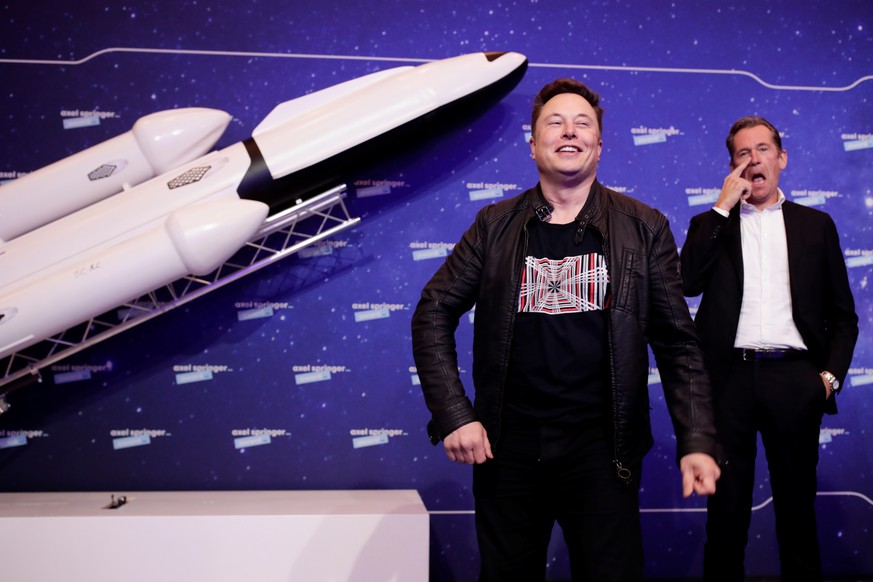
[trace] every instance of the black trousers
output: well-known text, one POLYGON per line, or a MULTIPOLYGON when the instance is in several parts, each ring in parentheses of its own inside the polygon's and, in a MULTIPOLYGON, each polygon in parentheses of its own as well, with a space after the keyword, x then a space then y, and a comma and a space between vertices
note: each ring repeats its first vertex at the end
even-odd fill
POLYGON ((570 427, 505 428, 495 459, 474 467, 474 489, 477 533, 481 560, 480 582, 532 581, 545 580, 548 547, 554 523, 559 523, 568 548, 572 580, 598 582, 621 581, 637 582, 643 578, 643 559, 639 510, 639 466, 634 472, 637 477, 629 484, 620 483, 615 475, 610 448, 602 424, 570 427))
POLYGON ((821 581, 821 566, 814 506, 817 488, 818 440, 826 396, 825 388, 815 366, 806 360, 786 361, 736 361, 733 365, 725 384, 714 396, 718 437, 722 450, 721 462, 722 472, 715 495, 708 500, 707 537, 704 553, 704 576, 706 581, 742 581, 744 577, 744 557, 752 509, 757 436, 760 431, 769 470, 783 581, 821 581))

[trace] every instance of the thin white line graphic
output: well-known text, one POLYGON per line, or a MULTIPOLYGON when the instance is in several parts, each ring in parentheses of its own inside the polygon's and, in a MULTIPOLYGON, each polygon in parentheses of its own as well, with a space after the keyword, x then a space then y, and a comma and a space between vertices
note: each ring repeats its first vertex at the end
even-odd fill
MULTIPOLYGON (((115 53, 131 53, 242 57, 253 58, 283 58, 394 62, 421 63, 430 62, 436 59, 422 59, 399 57, 384 57, 343 55, 231 51, 119 47, 112 47, 99 50, 81 59, 76 60, 22 59, 0 59, 0 64, 16 64, 74 66, 81 65, 106 54, 115 53)), ((662 67, 649 67, 544 63, 529 63, 530 68, 553 68, 610 71, 643 72, 683 74, 701 74, 747 76, 766 88, 785 91, 848 92, 864 82, 873 80, 873 75, 866 75, 845 86, 776 85, 768 82, 752 72, 738 69, 705 69, 662 67)))

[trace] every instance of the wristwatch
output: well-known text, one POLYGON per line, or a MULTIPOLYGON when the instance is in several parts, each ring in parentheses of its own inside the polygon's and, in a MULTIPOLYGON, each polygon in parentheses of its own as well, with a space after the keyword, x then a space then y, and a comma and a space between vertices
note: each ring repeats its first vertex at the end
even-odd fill
POLYGON ((831 386, 832 393, 837 394, 841 391, 841 385, 839 381, 831 372, 827 371, 823 371, 819 373, 831 386))

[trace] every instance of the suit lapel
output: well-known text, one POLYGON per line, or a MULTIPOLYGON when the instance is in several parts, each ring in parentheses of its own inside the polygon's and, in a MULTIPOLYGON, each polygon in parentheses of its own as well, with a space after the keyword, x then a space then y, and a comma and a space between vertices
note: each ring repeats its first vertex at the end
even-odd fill
POLYGON ((738 287, 739 295, 742 296, 744 276, 740 221, 739 209, 740 205, 738 204, 731 210, 727 227, 727 253, 731 261, 734 273, 736 277, 738 287))
POLYGON ((782 206, 782 214, 785 227, 786 237, 787 253, 790 287, 792 298, 792 305, 796 304, 795 290, 803 279, 802 269, 804 268, 802 252, 800 250, 800 242, 804 235, 802 225, 798 223, 795 205, 791 202, 786 200, 782 206))

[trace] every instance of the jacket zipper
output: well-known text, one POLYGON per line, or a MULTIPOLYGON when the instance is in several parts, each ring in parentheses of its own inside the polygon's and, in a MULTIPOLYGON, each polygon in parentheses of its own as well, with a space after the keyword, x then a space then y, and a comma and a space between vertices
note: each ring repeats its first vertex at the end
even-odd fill
MULTIPOLYGON (((616 476, 623 484, 630 484, 633 477, 632 471, 624 466, 619 458, 617 440, 617 421, 616 396, 613 376, 614 364, 614 353, 613 338, 611 326, 611 318, 608 312, 606 317, 610 367, 609 371, 610 377, 610 388, 612 400, 612 417, 611 421, 612 429, 613 464, 615 468, 616 476)), ((601 234, 603 250, 608 273, 612 274, 612 267, 610 263, 609 240, 607 234, 594 227, 601 234)), ((584 217, 584 224, 580 225, 580 229, 587 227, 591 217, 584 217)), ((614 292, 614 284, 610 292, 614 292)))

